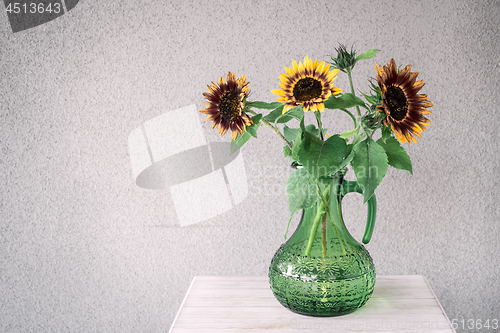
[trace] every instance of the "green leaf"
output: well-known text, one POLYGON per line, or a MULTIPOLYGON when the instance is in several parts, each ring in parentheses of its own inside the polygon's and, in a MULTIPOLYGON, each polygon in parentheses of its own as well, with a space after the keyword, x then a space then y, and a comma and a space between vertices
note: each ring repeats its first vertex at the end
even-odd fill
POLYGON ((288 145, 284 145, 283 149, 284 157, 288 157, 292 155, 292 151, 288 145))
POLYGON ((382 136, 381 138, 384 143, 390 138, 392 137, 392 133, 391 126, 389 123, 388 126, 382 126, 381 131, 382 132, 382 136))
POLYGON ((242 133, 244 134, 238 135, 238 137, 236 139, 231 141, 231 154, 232 154, 242 147, 252 136, 247 132, 242 133))
POLYGON ((355 154, 352 152, 353 148, 354 145, 352 143, 347 145, 345 153, 343 163, 342 161, 341 168, 342 168, 346 166, 351 162, 354 157, 355 154))
POLYGON ((368 51, 364 52, 365 53, 359 55, 355 60, 356 62, 360 60, 369 59, 373 58, 377 53, 379 51, 376 49, 369 49, 368 51))
POLYGON ((284 105, 281 105, 281 106, 277 108, 272 111, 267 115, 263 118, 265 119, 271 123, 285 123, 294 118, 299 120, 303 119, 304 115, 303 111, 302 106, 298 106, 294 108, 289 110, 288 112, 284 114, 282 113, 284 105))
POLYGON ((251 126, 247 126, 246 128, 246 132, 243 132, 243 134, 237 136, 236 140, 231 140, 231 154, 235 152, 243 146, 252 136, 256 138, 257 138, 257 129, 259 128, 262 118, 262 114, 258 114, 253 117, 252 118, 253 123, 251 126))
POLYGON ((272 110, 269 114, 263 118, 271 123, 274 123, 276 119, 282 115, 282 113, 284 105, 282 105, 272 110))
POLYGON ((339 166, 342 162, 346 148, 346 142, 338 135, 331 136, 331 137, 324 141, 318 138, 312 134, 306 131, 303 138, 298 147, 297 156, 298 160, 307 170, 312 177, 317 178, 323 177, 327 175, 335 173, 339 170, 339 166))
POLYGON ((287 190, 290 213, 292 216, 297 210, 310 208, 318 201, 318 191, 316 183, 305 168, 297 168, 290 175, 287 182, 287 190))
POLYGON ((371 138, 367 138, 367 139, 355 145, 353 148, 355 155, 351 163, 356 176, 358 185, 363 189, 364 203, 366 203, 374 193, 375 190, 386 175, 388 164, 387 156, 384 149, 371 138))
MULTIPOLYGON (((306 131, 311 134, 318 138, 320 138, 320 132, 319 128, 315 128, 317 127, 313 124, 310 124, 305 127, 305 131, 306 131)), ((323 135, 325 135, 327 131, 327 129, 325 128, 323 128, 323 135)))
POLYGON ((246 131, 252 136, 256 138, 257 138, 257 129, 259 128, 261 120, 262 120, 263 116, 262 114, 258 114, 253 117, 252 118, 253 123, 251 126, 247 126, 246 131))
POLYGON ((381 104, 376 100, 376 97, 367 95, 361 92, 360 92, 369 103, 373 105, 377 105, 381 104))
POLYGON ((262 109, 273 110, 283 105, 281 104, 283 103, 275 102, 270 103, 258 101, 254 101, 252 102, 246 102, 245 106, 246 105, 248 107, 252 107, 258 109, 262 109))
POLYGON ((247 129, 247 131, 252 137, 257 138, 257 132, 255 128, 256 127, 247 127, 246 131, 247 129))
POLYGON ((378 85, 378 83, 376 84, 375 85, 374 80, 375 79, 369 81, 369 82, 371 86, 372 91, 376 92, 376 93, 381 95, 380 88, 378 85))
POLYGON ((343 94, 339 97, 335 97, 334 95, 330 96, 329 99, 324 102, 325 108, 332 109, 346 109, 357 106, 361 106, 365 108, 366 108, 365 102, 351 93, 346 93, 344 94, 343 94))
POLYGON ((297 134, 300 130, 301 129, 289 128, 288 126, 284 125, 283 136, 290 142, 291 142, 296 139, 297 134))
POLYGON ((397 169, 409 171, 412 175, 412 164, 409 156, 398 140, 393 137, 389 137, 385 142, 381 137, 377 142, 385 151, 387 155, 388 164, 397 169))
POLYGON ((302 140, 304 135, 303 134, 305 129, 304 126, 304 119, 302 119, 300 123, 300 127, 297 132, 297 134, 294 140, 293 139, 292 154, 292 160, 293 158, 296 162, 298 159, 298 154, 302 140))
POLYGON ((263 115, 261 114, 256 114, 256 115, 252 117, 253 124, 250 126, 257 126, 257 127, 259 126, 261 121, 263 117, 263 115))
POLYGON ((345 154, 345 158, 348 158, 351 153, 353 149, 353 145, 354 146, 351 142, 351 144, 348 144, 346 148, 345 154))
POLYGON ((359 130, 359 126, 351 130, 343 132, 340 136, 341 138, 346 139, 347 139, 355 135, 359 130))

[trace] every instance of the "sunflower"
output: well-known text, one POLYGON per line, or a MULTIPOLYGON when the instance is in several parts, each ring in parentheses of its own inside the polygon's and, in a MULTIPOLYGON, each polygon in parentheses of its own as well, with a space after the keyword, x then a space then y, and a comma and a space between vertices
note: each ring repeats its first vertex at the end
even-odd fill
POLYGON ((318 60, 313 61, 306 56, 303 63, 292 60, 293 66, 289 68, 285 67, 286 74, 280 74, 280 85, 282 89, 272 90, 272 93, 281 96, 276 100, 286 104, 283 109, 283 113, 301 104, 305 113, 309 110, 316 111, 324 111, 324 101, 328 99, 331 95, 339 94, 343 90, 333 87, 333 83, 339 71, 338 69, 330 70, 330 65, 325 65, 324 61, 318 63, 318 60))
POLYGON ((383 99, 381 105, 377 106, 377 110, 386 114, 386 116, 383 121, 385 126, 391 125, 391 128, 400 142, 417 142, 415 136, 422 137, 421 132, 427 129, 423 126, 429 126, 431 121, 423 115, 432 113, 425 108, 434 106, 427 98, 427 94, 417 94, 425 84, 422 80, 416 81, 419 72, 410 72, 412 66, 408 65, 402 70, 398 71, 394 59, 392 58, 387 66, 380 67, 376 65, 377 75, 377 82, 382 94, 383 99))
POLYGON ((227 84, 221 76, 217 84, 213 82, 208 87, 209 93, 202 93, 209 102, 204 104, 208 107, 199 111, 209 115, 205 121, 213 121, 212 128, 219 126, 219 132, 223 137, 230 127, 232 134, 232 139, 235 140, 238 134, 242 134, 246 130, 246 126, 252 125, 253 121, 248 115, 243 112, 245 104, 245 100, 249 93, 248 86, 245 75, 237 79, 233 73, 228 71, 227 84))

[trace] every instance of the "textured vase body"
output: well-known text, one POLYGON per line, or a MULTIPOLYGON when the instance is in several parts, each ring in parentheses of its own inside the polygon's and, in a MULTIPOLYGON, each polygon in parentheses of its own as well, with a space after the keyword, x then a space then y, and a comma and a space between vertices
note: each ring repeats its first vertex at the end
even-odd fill
MULTIPOLYGON (((361 191, 354 182, 346 182, 343 178, 343 172, 331 178, 331 189, 326 212, 315 232, 313 225, 318 213, 319 202, 309 209, 303 210, 300 222, 295 232, 278 250, 272 260, 269 271, 270 286, 277 300, 284 306, 294 312, 307 315, 318 316, 335 316, 347 314, 359 308, 365 304, 372 294, 375 282, 375 270, 372 259, 365 247, 354 239, 349 233, 344 224, 341 211, 341 199, 346 192, 361 191)), ((373 229, 376 205, 374 197, 369 204, 369 228, 373 229)))

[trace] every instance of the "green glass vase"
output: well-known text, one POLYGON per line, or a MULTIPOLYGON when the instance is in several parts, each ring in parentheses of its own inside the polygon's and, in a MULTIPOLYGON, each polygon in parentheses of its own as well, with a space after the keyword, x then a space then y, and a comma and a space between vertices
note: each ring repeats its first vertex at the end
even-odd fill
MULTIPOLYGON (((336 316, 350 313, 364 305, 371 296, 375 283, 375 270, 372 259, 365 247, 354 239, 347 230, 342 217, 341 204, 342 198, 349 192, 363 192, 356 182, 344 180, 345 169, 334 176, 321 181, 324 191, 318 201, 313 207, 303 210, 300 222, 295 232, 278 250, 272 259, 269 271, 270 286, 277 300, 284 306, 294 312, 314 316, 336 316)), ((374 196, 368 201, 368 219, 363 240, 365 244, 369 242, 373 231, 376 212, 376 200, 374 196)))

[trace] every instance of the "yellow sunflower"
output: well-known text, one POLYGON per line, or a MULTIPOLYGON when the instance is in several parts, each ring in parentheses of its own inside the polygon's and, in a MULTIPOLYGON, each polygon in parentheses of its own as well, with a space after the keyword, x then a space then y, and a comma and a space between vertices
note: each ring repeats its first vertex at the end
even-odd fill
POLYGON ((421 132, 427 129, 425 126, 430 126, 430 120, 423 115, 432 113, 427 108, 434 106, 428 99, 426 94, 417 94, 425 84, 422 80, 416 81, 419 72, 410 72, 412 66, 408 65, 402 70, 398 71, 394 59, 391 59, 387 66, 380 67, 376 65, 377 75, 377 82, 383 97, 382 103, 376 108, 381 112, 385 113, 384 126, 390 124, 392 130, 400 142, 417 142, 415 136, 422 137, 421 132))
POLYGON ((292 60, 293 66, 289 68, 285 67, 286 74, 280 74, 280 85, 282 89, 272 90, 272 93, 281 96, 276 100, 286 104, 283 109, 284 114, 290 109, 302 104, 305 113, 309 110, 316 111, 324 111, 324 102, 332 95, 340 94, 342 90, 333 86, 333 84, 339 71, 338 69, 330 70, 330 64, 326 65, 324 61, 318 63, 317 59, 313 62, 310 58, 306 56, 303 63, 292 60))
POLYGON ((212 128, 219 126, 219 132, 223 137, 230 127, 232 134, 232 140, 236 139, 237 135, 246 131, 246 127, 253 124, 252 119, 243 112, 245 104, 245 100, 249 93, 248 84, 244 75, 236 80, 235 75, 228 71, 227 84, 221 76, 217 84, 213 82, 208 87, 209 93, 202 93, 209 102, 204 104, 208 107, 199 111, 209 115, 205 121, 213 121, 212 128))

